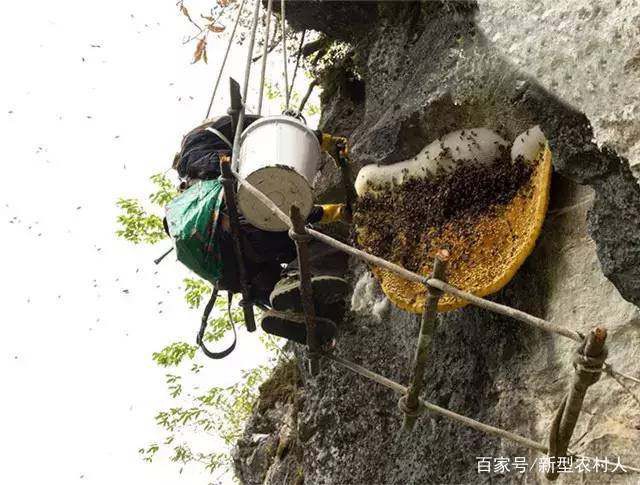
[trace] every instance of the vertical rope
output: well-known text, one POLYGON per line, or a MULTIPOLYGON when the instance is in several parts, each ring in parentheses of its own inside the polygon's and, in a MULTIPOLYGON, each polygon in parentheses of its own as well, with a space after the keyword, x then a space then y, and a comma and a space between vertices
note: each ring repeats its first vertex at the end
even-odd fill
POLYGON ((209 118, 210 114, 213 104, 216 93, 221 79, 228 56, 235 34, 244 6, 246 0, 242 0, 233 28, 232 32, 229 39, 226 49, 213 90, 208 107, 205 118, 205 120, 209 118))
POLYGON ((250 41, 247 50, 247 55, 245 67, 244 82, 242 93, 242 103, 239 115, 234 138, 232 154, 232 168, 236 169, 238 165, 238 161, 241 133, 243 128, 245 111, 247 100, 248 88, 251 69, 252 58, 255 41, 258 19, 261 0, 255 0, 255 4, 250 41))
POLYGON ((260 84, 258 105, 258 109, 257 114, 261 115, 262 106, 263 102, 264 84, 265 79, 266 65, 268 53, 268 49, 271 18, 272 12, 272 8, 273 0, 268 0, 268 3, 266 17, 266 22, 264 38, 264 43, 262 57, 260 84))
POLYGON ((288 111, 290 103, 289 94, 288 82, 287 61, 286 31, 285 16, 285 0, 281 0, 281 27, 282 33, 283 55, 284 67, 283 65, 285 100, 285 110, 288 111))
POLYGON ((250 77, 251 67, 252 60, 258 21, 260 5, 260 0, 255 0, 255 4, 250 41, 248 48, 245 68, 244 81, 242 93, 243 103, 243 107, 242 114, 244 114, 244 108, 246 107, 249 81, 250 77))
POLYGON ((289 99, 292 96, 296 77, 297 72, 299 65, 299 63, 301 56, 302 49, 306 33, 306 29, 302 32, 301 36, 298 50, 297 52, 296 61, 289 91, 289 99))

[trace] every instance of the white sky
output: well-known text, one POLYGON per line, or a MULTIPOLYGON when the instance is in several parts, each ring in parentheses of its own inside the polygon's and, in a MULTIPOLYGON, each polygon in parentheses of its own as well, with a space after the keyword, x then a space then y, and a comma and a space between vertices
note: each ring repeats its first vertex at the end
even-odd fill
MULTIPOLYGON (((118 196, 146 198, 152 187, 147 177, 168 168, 183 133, 202 120, 225 41, 210 44, 209 64, 190 65, 194 44, 182 46, 182 38, 192 32, 187 22, 179 16, 174 1, 37 0, 4 3, 0 26, 3 72, 0 93, 0 127, 4 173, 0 180, 0 290, 3 318, 0 342, 0 413, 3 423, 0 444, 0 481, 9 484, 111 484, 121 482, 143 484, 207 483, 212 477, 190 466, 179 476, 177 466, 161 458, 149 466, 140 459, 137 449, 163 437, 152 417, 169 404, 163 371, 152 362, 151 354, 175 339, 193 342, 200 312, 187 310, 180 285, 187 272, 170 256, 157 268, 151 262, 169 246, 167 240, 153 247, 132 245, 115 237, 118 196)), ((249 368, 264 357, 256 333, 252 335, 241 329, 238 350, 223 362, 207 362, 202 377, 202 387, 235 382, 241 368, 249 368)), ((240 82, 245 49, 235 49, 228 67, 240 82)), ((203 1, 187 3, 196 12, 203 1)), ((270 73, 279 77, 279 63, 270 73)), ((296 88, 304 92, 304 79, 296 88)))

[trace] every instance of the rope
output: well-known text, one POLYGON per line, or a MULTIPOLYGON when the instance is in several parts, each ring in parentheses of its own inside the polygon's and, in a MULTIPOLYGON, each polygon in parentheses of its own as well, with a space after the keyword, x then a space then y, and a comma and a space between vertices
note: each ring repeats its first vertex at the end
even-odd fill
MULTIPOLYGON (((608 374, 637 404, 640 405, 640 400, 618 377, 612 374, 608 374)), ((604 369, 606 373, 606 371, 606 364, 604 369)))
POLYGON ((208 108, 206 113, 205 120, 209 118, 213 103, 224 69, 233 40, 244 6, 246 0, 242 0, 233 28, 232 32, 229 39, 223 59, 219 71, 213 90, 208 108))
MULTIPOLYGON (((436 278, 425 278, 394 264, 343 243, 310 228, 305 228, 307 234, 338 249, 375 264, 380 261, 382 267, 391 267, 393 271, 401 275, 408 274, 410 279, 461 297, 480 307, 515 318, 525 323, 529 323, 548 332, 554 332, 581 343, 580 351, 585 350, 585 355, 581 354, 575 365, 581 380, 596 382, 603 370, 623 376, 612 369, 610 364, 605 362, 606 351, 600 352, 594 357, 588 349, 589 339, 561 327, 518 310, 477 297, 452 286, 436 278)), ((483 423, 438 406, 422 399, 418 399, 418 404, 425 409, 443 416, 485 433, 501 437, 520 444, 526 447, 546 454, 550 450, 547 446, 506 430, 483 423)), ((325 352, 323 356, 362 376, 387 387, 406 397, 409 388, 345 359, 325 352)), ((272 201, 263 193, 244 179, 236 172, 232 172, 240 184, 259 200, 288 226, 292 228, 291 219, 272 201)), ((620 464, 628 471, 640 472, 640 468, 620 464)), ((407 408, 407 402, 402 400, 398 403, 401 409, 407 408)), ((594 458, 576 454, 576 456, 593 461, 594 458)), ((562 402, 571 401, 570 396, 562 402)), ((406 409, 411 414, 414 409, 406 409)), ((567 454, 574 455, 567 450, 567 454)))
POLYGON ((583 338, 580 334, 567 328, 528 314, 522 311, 500 304, 486 300, 452 286, 442 281, 435 279, 429 279, 427 283, 428 285, 439 289, 471 303, 481 308, 510 317, 541 329, 564 336, 577 342, 582 342, 583 338))
POLYGON ((289 98, 288 83, 287 60, 286 32, 285 15, 285 0, 281 0, 281 26, 282 34, 283 56, 284 65, 283 68, 284 79, 285 101, 285 111, 289 110, 290 99, 289 98))
POLYGON ((604 367, 604 371, 609 375, 613 377, 617 376, 631 381, 637 384, 640 384, 640 379, 639 379, 635 377, 618 371, 614 369, 613 368, 609 363, 605 363, 604 367))
POLYGON ((243 104, 242 115, 244 113, 247 102, 248 87, 249 83, 251 68, 253 51, 254 49, 256 34, 261 0, 255 0, 254 14, 253 16, 250 41, 248 48, 245 70, 244 81, 242 93, 243 104))
POLYGON ((214 134, 224 142, 229 148, 229 149, 233 149, 232 143, 229 140, 222 132, 216 129, 211 126, 210 126, 205 129, 205 130, 210 132, 214 134))
POLYGON ((272 12, 272 8, 273 0, 268 0, 265 31, 264 38, 264 44, 263 48, 261 70, 260 85, 258 105, 258 111, 257 113, 260 117, 261 113, 263 100, 265 74, 266 70, 266 64, 268 53, 269 35, 272 12))
MULTIPOLYGON (((419 405, 426 410, 438 414, 484 433, 500 437, 519 444, 529 449, 537 451, 546 454, 548 450, 547 446, 512 432, 477 421, 473 419, 438 406, 422 399, 419 399, 419 405)), ((404 386, 396 382, 336 355, 331 354, 324 352, 322 356, 334 362, 351 371, 386 387, 401 395, 406 395, 408 389, 404 386)), ((640 472, 640 468, 627 465, 619 464, 627 470, 636 472, 640 472)), ((594 462, 594 458, 581 455, 574 455, 594 462)), ((599 459, 600 463, 606 460, 599 459)))
POLYGON ((248 88, 252 61, 252 57, 255 41, 260 5, 260 0, 255 0, 255 5, 251 31, 251 35, 249 45, 247 51, 247 55, 245 67, 244 82, 242 93, 242 102, 235 131, 232 154, 232 168, 237 166, 239 153, 241 133, 243 128, 245 111, 247 100, 248 88))
MULTIPOLYGON (((577 350, 573 360, 573 365, 576 372, 571 386, 568 393, 563 399, 552 421, 549 437, 549 456, 556 458, 567 455, 567 450, 581 410, 588 387, 594 384, 600 379, 604 362, 607 356, 607 349, 605 345, 606 331, 601 328, 596 328, 587 337, 577 350)), ((554 480, 558 478, 559 474, 558 470, 549 470, 546 475, 549 480, 554 480)))
POLYGON ((301 56, 302 49, 306 33, 306 28, 302 33, 300 40, 299 48, 298 49, 296 58, 296 62, 289 90, 289 99, 292 96, 296 77, 297 72, 299 65, 299 63, 301 56))
POLYGON ((297 242, 309 242, 313 237, 306 233, 299 234, 294 230, 293 229, 289 229, 288 234, 291 239, 297 242))
MULTIPOLYGON (((448 284, 440 280, 421 276, 398 265, 350 246, 322 233, 310 228, 306 228, 307 233, 317 239, 339 250, 372 264, 389 270, 407 280, 428 285, 459 297, 481 308, 510 317, 527 324, 551 333, 556 333, 579 343, 583 341, 583 336, 566 328, 539 318, 522 311, 478 297, 448 284)), ((274 203, 263 193, 240 176, 237 172, 233 171, 234 176, 242 186, 258 199, 276 216, 288 226, 291 227, 290 218, 274 203)), ((640 379, 617 371, 608 363, 604 363, 604 372, 639 383, 640 379)))

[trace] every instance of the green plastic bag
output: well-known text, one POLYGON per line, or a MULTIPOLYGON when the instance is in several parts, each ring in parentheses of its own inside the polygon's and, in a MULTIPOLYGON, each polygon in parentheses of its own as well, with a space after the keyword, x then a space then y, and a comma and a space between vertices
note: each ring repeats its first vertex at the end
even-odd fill
POLYGON ((219 244, 215 236, 218 223, 218 218, 224 192, 220 179, 199 181, 174 199, 166 206, 166 216, 169 233, 174 240, 178 260, 201 277, 214 283, 222 276, 222 262, 219 249, 219 244))

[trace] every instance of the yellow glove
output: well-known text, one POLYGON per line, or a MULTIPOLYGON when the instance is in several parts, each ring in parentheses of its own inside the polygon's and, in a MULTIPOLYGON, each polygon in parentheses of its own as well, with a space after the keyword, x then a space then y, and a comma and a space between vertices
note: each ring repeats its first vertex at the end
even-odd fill
POLYGON ((323 212, 322 217, 319 222, 322 224, 325 224, 335 222, 351 222, 351 216, 350 212, 345 204, 325 204, 321 205, 323 212))

